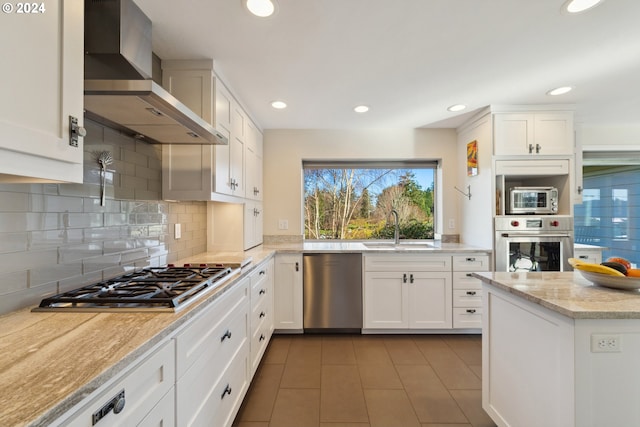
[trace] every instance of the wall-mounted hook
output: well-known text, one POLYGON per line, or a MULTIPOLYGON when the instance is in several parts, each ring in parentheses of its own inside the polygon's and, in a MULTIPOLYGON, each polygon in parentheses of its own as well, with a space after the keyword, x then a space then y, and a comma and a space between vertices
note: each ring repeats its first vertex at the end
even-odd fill
POLYGON ((471 198, 470 185, 467 186, 467 191, 466 193, 455 186, 454 187, 456 190, 465 196, 468 197, 469 200, 471 200, 471 198))

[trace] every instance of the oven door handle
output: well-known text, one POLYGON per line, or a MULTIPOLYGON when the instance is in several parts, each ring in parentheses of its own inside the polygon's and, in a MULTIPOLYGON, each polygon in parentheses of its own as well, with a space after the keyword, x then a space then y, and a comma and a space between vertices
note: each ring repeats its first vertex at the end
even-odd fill
POLYGON ((547 234, 525 233, 513 233, 511 234, 507 233, 503 233, 502 232, 501 237, 507 237, 505 238, 514 237, 534 237, 538 238, 540 237, 545 238, 549 237, 554 238, 571 238, 571 234, 547 234))

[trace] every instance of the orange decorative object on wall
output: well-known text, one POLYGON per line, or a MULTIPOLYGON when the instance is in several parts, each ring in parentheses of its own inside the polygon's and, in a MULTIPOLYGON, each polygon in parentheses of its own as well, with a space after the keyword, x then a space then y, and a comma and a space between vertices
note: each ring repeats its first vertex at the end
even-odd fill
POLYGON ((474 176, 478 174, 477 150, 477 141, 475 140, 467 144, 467 172, 468 176, 474 176))

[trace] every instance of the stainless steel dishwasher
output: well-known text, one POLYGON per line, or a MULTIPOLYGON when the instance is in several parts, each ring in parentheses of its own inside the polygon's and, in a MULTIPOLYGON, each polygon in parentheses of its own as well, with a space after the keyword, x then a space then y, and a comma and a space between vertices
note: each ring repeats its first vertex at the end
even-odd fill
POLYGON ((303 255, 303 325, 305 332, 361 332, 363 319, 362 308, 362 256, 358 253, 311 253, 303 255))

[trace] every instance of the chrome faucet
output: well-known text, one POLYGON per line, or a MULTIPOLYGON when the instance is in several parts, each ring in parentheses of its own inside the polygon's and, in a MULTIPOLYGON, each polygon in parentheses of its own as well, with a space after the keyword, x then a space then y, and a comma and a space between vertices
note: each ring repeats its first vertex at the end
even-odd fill
MULTIPOLYGON (((397 245, 399 244, 400 231, 399 228, 399 216, 397 210, 393 209, 392 209, 389 214, 388 216, 393 215, 394 217, 394 244, 397 245)), ((388 222, 388 218, 387 216, 387 220, 388 222)))

